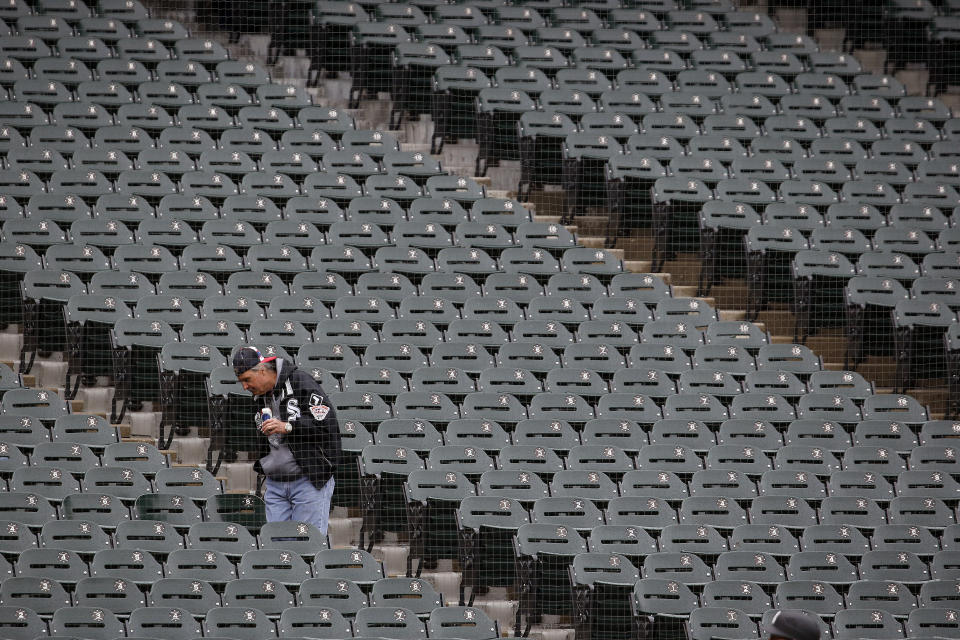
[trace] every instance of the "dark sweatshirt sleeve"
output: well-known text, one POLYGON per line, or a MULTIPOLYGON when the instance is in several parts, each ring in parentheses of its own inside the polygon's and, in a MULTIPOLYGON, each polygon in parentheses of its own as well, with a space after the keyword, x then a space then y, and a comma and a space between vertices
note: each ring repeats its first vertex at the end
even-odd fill
POLYGON ((319 449, 318 453, 326 458, 331 467, 331 471, 338 466, 341 456, 341 448, 339 426, 335 410, 321 385, 305 372, 299 370, 294 373, 297 390, 296 395, 300 411, 299 417, 291 421, 294 437, 308 445, 312 444, 319 449), (319 420, 314 411, 319 413, 323 416, 319 420))

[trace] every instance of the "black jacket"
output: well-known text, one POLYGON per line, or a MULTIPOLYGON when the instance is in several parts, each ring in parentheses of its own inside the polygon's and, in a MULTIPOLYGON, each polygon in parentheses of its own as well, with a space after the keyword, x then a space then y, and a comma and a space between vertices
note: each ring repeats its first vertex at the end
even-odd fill
MULTIPOLYGON (((322 488, 333 474, 341 459, 341 441, 338 421, 332 403, 319 383, 307 373, 296 368, 293 363, 284 360, 273 391, 280 391, 278 403, 280 415, 274 417, 282 421, 290 422, 293 428, 292 432, 284 435, 284 440, 302 471, 316 488, 322 488)), ((271 394, 266 394, 255 399, 259 409, 271 406, 271 394)), ((263 437, 260 444, 260 458, 270 450, 267 439, 263 437)), ((257 472, 262 473, 259 460, 253 465, 257 472)))

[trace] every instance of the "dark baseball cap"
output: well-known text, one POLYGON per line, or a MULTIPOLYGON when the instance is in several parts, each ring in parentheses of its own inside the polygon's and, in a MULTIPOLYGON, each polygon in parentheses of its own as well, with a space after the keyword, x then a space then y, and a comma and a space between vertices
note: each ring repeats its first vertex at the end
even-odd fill
POLYGON ((767 637, 775 636, 795 640, 820 640, 820 629, 812 614, 802 610, 782 610, 776 612, 765 625, 767 637))
POLYGON ((233 357, 233 367, 237 377, 261 363, 268 362, 275 360, 277 356, 268 357, 264 357, 256 347, 246 346, 237 350, 233 357))

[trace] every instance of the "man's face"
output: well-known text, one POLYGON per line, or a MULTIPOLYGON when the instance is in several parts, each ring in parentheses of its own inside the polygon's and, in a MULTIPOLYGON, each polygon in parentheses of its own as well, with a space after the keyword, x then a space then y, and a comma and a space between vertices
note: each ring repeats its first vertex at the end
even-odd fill
POLYGON ((276 381, 276 372, 268 369, 263 369, 259 370, 251 369, 238 376, 238 380, 246 391, 250 392, 256 396, 264 395, 274 388, 276 381))

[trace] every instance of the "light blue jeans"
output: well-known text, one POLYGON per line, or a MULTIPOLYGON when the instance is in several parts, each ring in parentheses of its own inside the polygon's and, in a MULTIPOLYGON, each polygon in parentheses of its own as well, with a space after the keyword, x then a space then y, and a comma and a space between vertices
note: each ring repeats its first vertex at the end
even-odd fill
POLYGON ((304 476, 297 480, 289 482, 280 482, 266 478, 264 498, 267 521, 294 521, 310 523, 317 527, 325 535, 327 531, 331 503, 335 482, 332 476, 322 489, 318 489, 304 476))

